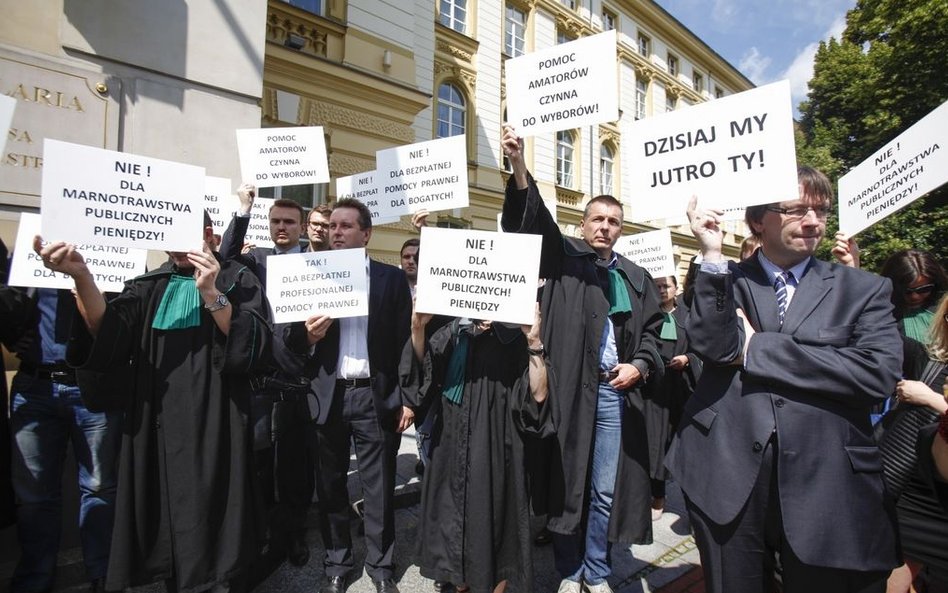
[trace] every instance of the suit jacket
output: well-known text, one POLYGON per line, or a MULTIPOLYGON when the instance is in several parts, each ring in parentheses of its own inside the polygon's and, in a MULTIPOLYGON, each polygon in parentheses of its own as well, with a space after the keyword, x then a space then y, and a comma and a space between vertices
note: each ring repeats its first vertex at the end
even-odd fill
MULTIPOLYGON (((389 420, 401 407, 404 401, 398 378, 398 366, 402 350, 410 337, 411 295, 406 276, 401 269, 370 259, 369 274, 369 307, 367 340, 372 387, 377 414, 383 426, 389 426, 389 420)), ((308 345, 304 323, 300 322, 278 326, 276 331, 283 336, 274 353, 283 370, 310 378, 310 391, 307 398, 311 417, 319 424, 325 424, 334 399, 339 349, 340 325, 338 320, 334 320, 325 337, 312 348, 308 345)))
POLYGON ((706 362, 694 394, 686 403, 683 419, 665 462, 691 502, 720 526, 732 522, 745 505, 756 480, 767 440, 776 432, 776 467, 780 505, 786 537, 795 553, 806 564, 855 570, 888 570, 898 564, 893 507, 884 498, 881 455, 874 440, 869 419, 870 407, 892 394, 902 366, 902 348, 890 300, 891 282, 869 273, 812 259, 789 305, 783 326, 779 325, 775 292, 756 256, 736 265, 726 274, 699 273, 687 330, 692 350, 706 362), (745 336, 734 311, 741 307, 757 333, 751 339, 743 366, 730 364, 740 356, 745 336))

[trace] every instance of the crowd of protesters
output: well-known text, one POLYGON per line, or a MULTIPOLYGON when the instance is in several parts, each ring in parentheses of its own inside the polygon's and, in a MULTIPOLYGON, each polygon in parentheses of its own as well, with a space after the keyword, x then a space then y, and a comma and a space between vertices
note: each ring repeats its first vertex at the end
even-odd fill
POLYGON ((272 249, 244 244, 256 188, 240 186, 240 208, 219 244, 206 216, 199 250, 169 253, 166 264, 128 282, 120 295, 99 292, 79 250, 50 236, 33 243, 46 268, 71 275, 75 290, 0 288, 0 339, 20 360, 0 421, 0 525, 16 524, 20 553, 10 592, 39 593, 53 589, 62 517, 61 481, 66 447, 71 443, 78 465, 80 539, 90 591, 117 590, 163 580, 169 591, 252 590, 281 562, 307 567, 306 515, 315 504, 324 551, 322 593, 342 593, 361 571, 353 551, 347 483, 352 449, 363 488, 364 569, 379 593, 397 593, 393 495, 399 434, 416 423, 425 460, 415 561, 437 591, 503 592, 509 581, 525 592, 533 588, 531 517, 544 514, 560 579, 557 593, 609 593, 613 544, 651 544, 653 523, 664 513, 666 480, 676 480, 684 494, 709 592, 908 592, 915 583, 948 583, 948 406, 944 394, 948 364, 948 279, 935 254, 912 250, 892 254, 878 275, 859 270, 858 245, 844 234, 835 237, 836 264, 815 258, 834 196, 825 174, 801 166, 798 199, 747 208, 748 243, 739 263, 723 258, 722 214, 708 197, 692 200, 687 215, 701 254, 679 291, 677 276, 655 278, 613 250, 623 228, 623 204, 611 196, 595 196, 585 207, 577 238, 563 236, 524 163, 521 140, 508 125, 501 146, 512 167, 500 221, 504 229, 543 237, 535 322, 521 327, 485 319, 450 318, 414 311, 413 298, 424 245, 414 238, 401 248, 402 269, 366 257, 368 316, 337 319, 319 314, 297 323, 273 324, 265 288, 268 256, 369 246, 373 230, 371 212, 358 200, 346 199, 306 212, 293 200, 276 200, 269 212, 272 249))

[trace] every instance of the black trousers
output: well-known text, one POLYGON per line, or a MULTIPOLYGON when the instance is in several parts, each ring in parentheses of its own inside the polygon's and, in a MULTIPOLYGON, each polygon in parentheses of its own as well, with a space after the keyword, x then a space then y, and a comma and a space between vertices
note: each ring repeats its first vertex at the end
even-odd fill
POLYGON ((686 496, 686 502, 699 551, 708 593, 770 593, 774 591, 775 552, 779 557, 781 568, 783 593, 885 593, 888 571, 859 571, 822 567, 804 564, 789 547, 783 527, 778 494, 775 434, 764 451, 759 475, 745 507, 734 521, 725 525, 716 524, 705 515, 686 496))
POLYGON ((364 527, 366 546, 365 568, 371 579, 380 580, 392 578, 394 567, 394 512, 393 501, 398 438, 393 426, 382 426, 374 405, 372 390, 368 387, 345 388, 337 385, 334 395, 334 402, 326 423, 316 427, 317 443, 317 472, 320 476, 317 485, 323 542, 326 549, 325 568, 327 576, 344 576, 353 569, 352 543, 349 521, 349 496, 347 486, 347 476, 349 468, 350 438, 354 446, 364 497, 364 527))

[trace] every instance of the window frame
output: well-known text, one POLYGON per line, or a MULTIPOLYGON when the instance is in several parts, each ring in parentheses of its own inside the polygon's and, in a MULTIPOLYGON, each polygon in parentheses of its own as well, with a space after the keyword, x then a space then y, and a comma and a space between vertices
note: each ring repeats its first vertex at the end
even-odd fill
POLYGON ((651 37, 639 30, 637 38, 637 53, 641 56, 649 60, 651 56, 651 37))
POLYGON ((526 34, 528 18, 528 13, 517 7, 512 6, 508 3, 505 7, 504 26, 504 43, 503 50, 505 55, 512 58, 522 56, 526 51, 526 34), (511 18, 511 11, 522 16, 522 21, 518 23, 511 18), (520 27, 520 37, 516 35, 515 27, 520 27), (515 45, 518 40, 520 45, 519 50, 515 45), (511 45, 507 45, 509 36, 511 45))
POLYGON ((602 142, 600 146, 599 171, 599 190, 600 195, 614 195, 615 185, 615 167, 616 153, 610 145, 606 142, 602 142), (608 176, 609 183, 607 188, 604 179, 608 176), (608 165, 608 173, 603 169, 608 165), (604 156, 604 152, 608 152, 608 157, 604 156))
POLYGON ((439 20, 440 24, 462 34, 467 34, 467 17, 468 13, 467 0, 439 0, 438 6, 439 20), (463 18, 457 19, 457 13, 459 8, 459 4, 463 4, 460 9, 463 13, 463 18), (450 14, 446 15, 443 9, 446 3, 450 9, 450 14), (454 26, 459 23, 461 28, 454 26))
POLYGON ((462 135, 467 136, 468 127, 468 118, 469 112, 468 108, 469 102, 463 87, 454 81, 450 80, 445 80, 438 84, 438 91, 435 97, 435 121, 434 138, 439 138, 452 137, 458 135, 462 135), (458 94, 460 102, 456 103, 451 102, 451 98, 442 98, 441 92, 446 86, 458 94), (461 128, 461 132, 453 134, 449 133, 457 127, 452 116, 456 111, 460 111, 461 128), (442 135, 441 131, 442 121, 448 126, 448 135, 442 135), (442 106, 446 107, 448 111, 448 119, 442 119, 442 106))
POLYGON ((556 169, 555 177, 556 185, 564 188, 573 189, 575 186, 575 175, 576 135, 570 130, 562 130, 557 132, 555 137, 556 155, 555 161, 556 169), (564 136, 569 139, 567 143, 561 138, 564 136))
POLYGON ((635 82, 636 86, 635 91, 635 120, 644 119, 647 115, 648 82, 641 78, 637 78, 635 82))

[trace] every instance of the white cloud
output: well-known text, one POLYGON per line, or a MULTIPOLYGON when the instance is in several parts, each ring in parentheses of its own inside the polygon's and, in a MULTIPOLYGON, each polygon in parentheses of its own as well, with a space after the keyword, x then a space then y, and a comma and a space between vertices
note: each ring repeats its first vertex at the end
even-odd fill
MULTIPOLYGON (((808 82, 813 75, 814 58, 819 46, 819 40, 809 44, 797 53, 789 65, 776 79, 789 79, 791 86, 792 102, 795 110, 801 101, 805 100, 808 92, 808 82)), ((845 26, 845 15, 839 15, 833 22, 827 32, 823 35, 822 40, 827 40, 831 37, 840 38, 845 26)))
POLYGON ((735 22, 735 16, 738 11, 738 7, 734 0, 715 0, 712 12, 712 17, 717 23, 731 25, 735 22))
POLYGON ((766 72, 772 61, 770 57, 762 55, 756 47, 751 47, 741 58, 737 68, 748 77, 753 82, 758 85, 768 82, 766 72))

